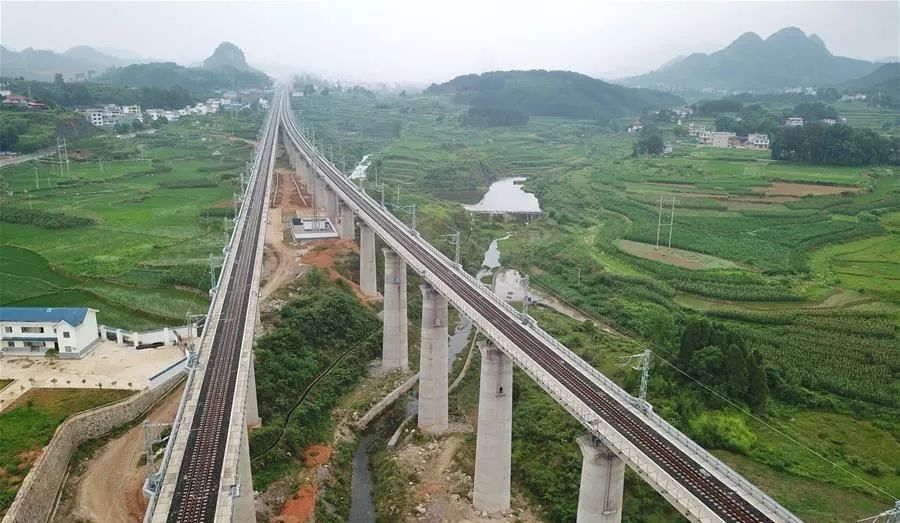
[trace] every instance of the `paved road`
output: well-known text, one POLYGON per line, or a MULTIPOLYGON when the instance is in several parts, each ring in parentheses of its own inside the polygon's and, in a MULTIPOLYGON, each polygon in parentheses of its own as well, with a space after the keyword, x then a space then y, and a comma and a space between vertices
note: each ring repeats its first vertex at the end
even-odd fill
POLYGON ((28 155, 20 155, 12 157, 6 157, 0 158, 0 168, 1 168, 26 162, 32 160, 47 156, 56 152, 52 149, 47 149, 28 155))

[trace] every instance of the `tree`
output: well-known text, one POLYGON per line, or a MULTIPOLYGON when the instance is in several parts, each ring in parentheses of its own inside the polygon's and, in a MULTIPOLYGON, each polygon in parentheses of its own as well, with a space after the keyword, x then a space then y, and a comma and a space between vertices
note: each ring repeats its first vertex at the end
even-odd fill
POLYGON ((749 404, 754 407, 758 407, 763 404, 769 393, 766 370, 764 366, 762 355, 757 351, 753 350, 750 354, 747 361, 748 377, 748 384, 746 398, 749 404))
POLYGON ((648 124, 642 128, 637 142, 635 143, 633 155, 637 156, 645 154, 650 155, 658 155, 662 153, 664 148, 662 133, 656 126, 648 124))
POLYGON ((126 134, 130 131, 131 127, 128 123, 122 122, 118 122, 115 126, 115 130, 116 134, 126 134))
POLYGON ((144 125, 142 121, 138 119, 134 119, 131 124, 132 127, 134 131, 140 131, 144 129, 144 125))

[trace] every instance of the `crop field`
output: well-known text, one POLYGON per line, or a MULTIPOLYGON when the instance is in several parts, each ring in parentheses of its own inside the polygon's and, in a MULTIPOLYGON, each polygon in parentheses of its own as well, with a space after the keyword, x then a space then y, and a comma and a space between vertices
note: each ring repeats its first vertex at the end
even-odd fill
POLYGON ((99 310, 99 322, 112 326, 140 330, 183 323, 186 313, 204 313, 208 306, 209 256, 219 254, 230 234, 232 201, 239 172, 250 158, 251 148, 242 138, 231 139, 232 127, 236 136, 255 135, 255 122, 210 116, 198 120, 174 122, 155 133, 122 138, 103 135, 70 144, 68 171, 52 157, 0 169, 0 184, 3 188, 0 230, 0 304, 27 306, 89 306, 99 310))
POLYGON ((122 399, 130 395, 132 391, 120 390, 49 389, 31 389, 0 413, 0 470, 4 471, 0 476, 0 515, 1 517, 12 502, 21 483, 44 446, 50 441, 56 428, 68 417, 73 414, 122 399))
MULTIPOLYGON (((532 283, 664 352, 677 343, 677 330, 689 318, 699 313, 734 330, 764 357, 773 395, 765 416, 785 433, 889 493, 900 483, 900 443, 884 434, 896 434, 900 392, 900 316, 898 307, 900 204, 900 170, 889 167, 828 167, 772 161, 767 151, 709 148, 676 141, 672 157, 632 157, 633 137, 593 121, 532 117, 527 124, 507 127, 471 128, 459 122, 464 109, 444 97, 366 98, 341 92, 295 100, 301 116, 316 114, 316 127, 334 147, 350 148, 361 139, 346 127, 379 129, 391 122, 398 135, 369 140, 363 153, 377 158, 368 172, 368 191, 374 195, 374 165, 390 203, 400 185, 401 204, 418 203, 418 229, 440 249, 450 252, 441 236, 459 230, 465 235, 461 253, 464 266, 474 273, 490 240, 512 233, 500 246, 502 263, 529 273, 532 283), (458 204, 476 202, 494 180, 511 175, 526 175, 525 189, 537 195, 545 216, 529 224, 490 221, 467 215, 458 204), (823 440, 817 417, 844 424, 850 433, 823 440), (661 255, 653 249, 658 233, 667 243, 670 220, 673 252, 661 255), (668 333, 655 327, 661 314, 676 323, 668 333), (862 449, 866 439, 879 442, 875 453, 862 449)), ((729 462, 764 485, 793 485, 798 490, 774 489, 776 496, 811 522, 857 519, 886 507, 891 501, 848 475, 831 474, 824 461, 747 416, 711 410, 710 418, 736 416, 752 435, 738 453, 712 445, 729 462)), ((593 353, 578 346, 606 347, 607 342, 581 334, 582 327, 536 311, 534 316, 552 332, 559 326, 560 339, 616 379, 622 379, 619 357, 635 349, 618 347, 593 353)), ((671 398, 656 396, 657 413, 681 417, 671 398)), ((651 394, 666 390, 651 382, 651 394)), ((542 504, 551 502, 535 493, 542 504)), ((633 377, 622 382, 633 387, 633 377)))

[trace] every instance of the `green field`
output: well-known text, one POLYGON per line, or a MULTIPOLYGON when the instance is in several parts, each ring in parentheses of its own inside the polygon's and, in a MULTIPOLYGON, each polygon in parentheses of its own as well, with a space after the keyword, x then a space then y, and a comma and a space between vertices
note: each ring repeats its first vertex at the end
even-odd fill
POLYGON ((156 132, 125 138, 102 135, 69 144, 70 168, 61 170, 54 157, 0 169, 3 215, 28 212, 52 213, 63 220, 87 220, 87 225, 52 228, 40 223, 4 218, 0 225, 0 305, 41 306, 89 306, 99 310, 99 322, 117 327, 140 330, 183 323, 186 313, 203 313, 208 308, 209 254, 219 254, 230 233, 230 224, 223 220, 231 215, 237 175, 250 158, 251 146, 230 136, 255 135, 256 119, 235 120, 212 116, 173 123, 156 132))
MULTIPOLYGON (((376 195, 374 167, 391 203, 400 187, 400 204, 417 203, 419 232, 445 252, 451 252, 442 235, 463 231, 463 265, 474 274, 490 241, 512 231, 511 238, 501 243, 502 263, 528 272, 532 282, 649 345, 660 355, 674 360, 680 333, 689 317, 702 314, 730 328, 764 358, 771 397, 758 414, 769 426, 686 384, 665 366, 651 373, 650 399, 656 411, 712 449, 809 521, 852 521, 888 508, 892 500, 782 436, 787 434, 842 467, 895 496, 900 482, 898 427, 900 408, 900 311, 896 284, 900 279, 898 232, 900 200, 900 169, 889 167, 822 167, 772 161, 767 151, 699 147, 690 139, 676 139, 673 156, 637 159, 631 155, 634 138, 620 131, 623 125, 533 116, 525 126, 470 128, 459 123, 465 108, 444 97, 369 97, 333 92, 328 96, 309 96, 293 100, 301 119, 329 144, 354 159, 373 153, 375 161, 368 171, 368 192, 376 195), (457 204, 477 201, 493 180, 512 175, 527 175, 526 189, 536 194, 546 215, 530 224, 491 222, 470 216, 457 204), (659 199, 677 197, 671 243, 691 267, 619 247, 656 243, 659 199), (711 436, 699 427, 740 426, 736 434, 711 436), (816 419, 838 428, 826 439, 816 419)), ((534 313, 542 325, 632 391, 637 380, 615 365, 639 348, 610 342, 574 323, 539 309, 534 313)), ((514 459, 516 481, 542 505, 550 521, 566 521, 573 493, 542 483, 546 463, 530 460, 527 442, 514 459)), ((644 503, 639 514, 625 514, 628 521, 665 520, 668 513, 644 486, 630 480, 627 495, 644 503)), ((539 394, 521 394, 515 412, 546 411, 539 394)), ((867 107, 852 118, 873 128, 890 116, 867 107)), ((548 437, 537 422, 519 428, 523 440, 536 442, 548 437)), ((570 470, 580 458, 573 444, 570 463, 554 461, 553 475, 570 470)))
POLYGON ((132 394, 132 391, 116 390, 54 389, 33 389, 28 391, 0 414, 0 470, 4 470, 0 477, 0 516, 2 516, 13 500, 18 489, 43 447, 50 441, 56 429, 65 419, 73 414, 122 399, 132 394))

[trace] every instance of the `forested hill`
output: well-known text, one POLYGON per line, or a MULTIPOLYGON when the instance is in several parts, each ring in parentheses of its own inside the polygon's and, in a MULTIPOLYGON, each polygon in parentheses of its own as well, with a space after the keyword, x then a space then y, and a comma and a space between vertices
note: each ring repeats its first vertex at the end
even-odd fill
POLYGON ((814 34, 808 36, 801 30, 795 27, 788 27, 774 33, 764 40, 755 33, 749 32, 742 35, 725 48, 711 54, 697 53, 652 72, 624 80, 625 85, 659 88, 670 90, 699 90, 707 88, 735 91, 774 91, 797 86, 818 86, 829 85, 861 77, 875 70, 879 65, 868 61, 836 56, 830 53, 822 39, 814 34))
POLYGON ((454 94, 458 102, 478 107, 486 107, 516 111, 533 116, 555 116, 576 118, 607 119, 641 114, 642 110, 676 106, 685 102, 679 97, 653 90, 630 88, 612 84, 570 71, 531 70, 527 71, 500 71, 460 76, 440 85, 434 84, 425 90, 426 94, 454 94))
POLYGON ((263 73, 247 65, 242 50, 231 42, 223 42, 204 63, 204 67, 184 67, 172 62, 137 64, 109 70, 97 80, 123 86, 138 87, 146 86, 169 89, 178 85, 194 93, 218 89, 236 89, 262 87, 270 85, 271 79, 263 73))
POLYGON ((853 89, 857 89, 869 91, 880 91, 885 93, 894 97, 900 98, 900 62, 893 62, 884 64, 874 71, 866 76, 849 81, 839 85, 840 88, 853 89))

